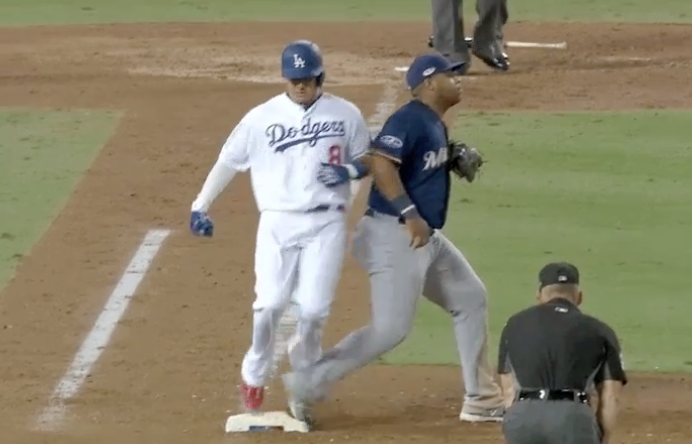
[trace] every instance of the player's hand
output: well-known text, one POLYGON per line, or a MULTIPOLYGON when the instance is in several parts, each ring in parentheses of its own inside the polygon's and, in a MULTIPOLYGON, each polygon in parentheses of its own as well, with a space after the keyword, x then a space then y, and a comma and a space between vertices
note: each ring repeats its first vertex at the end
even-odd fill
POLYGON ((420 217, 407 218, 405 223, 411 237, 410 246, 416 249, 427 245, 432 231, 426 221, 420 217))
POLYGON ((213 221, 209 218, 205 212, 195 211, 191 212, 190 229, 194 236, 213 237, 214 226, 213 221))
POLYGON ((317 178, 321 183, 328 187, 334 187, 345 183, 351 180, 351 175, 349 170, 346 166, 326 163, 321 163, 317 178))

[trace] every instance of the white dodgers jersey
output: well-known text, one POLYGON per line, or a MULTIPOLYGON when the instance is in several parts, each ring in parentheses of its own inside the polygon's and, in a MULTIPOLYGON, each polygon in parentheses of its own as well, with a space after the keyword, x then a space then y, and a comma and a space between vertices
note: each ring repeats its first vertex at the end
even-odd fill
POLYGON ((285 94, 278 95, 248 112, 229 136, 220 153, 220 159, 232 168, 241 171, 250 170, 253 191, 259 211, 307 211, 319 205, 348 205, 351 193, 350 184, 329 188, 317 181, 318 170, 322 162, 336 164, 350 163, 367 153, 370 143, 370 133, 359 109, 349 101, 334 95, 325 93, 308 109, 294 102, 285 94))

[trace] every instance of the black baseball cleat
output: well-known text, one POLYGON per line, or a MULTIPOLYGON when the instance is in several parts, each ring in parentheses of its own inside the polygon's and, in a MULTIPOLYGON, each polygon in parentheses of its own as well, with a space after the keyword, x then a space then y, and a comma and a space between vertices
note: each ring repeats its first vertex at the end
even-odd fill
MULTIPOLYGON (((505 50, 507 46, 502 40, 498 40, 498 44, 502 51, 501 53, 504 58, 509 62, 509 56, 505 51, 505 50)), ((465 40, 466 44, 469 49, 472 49, 473 43, 473 38, 471 37, 466 37, 465 40)))
POLYGON ((498 40, 498 45, 500 49, 501 53, 501 54, 505 59, 508 63, 509 61, 509 57, 507 53, 505 52, 506 46, 506 45, 502 40, 498 40))
MULTIPOLYGON (((508 63, 509 61, 509 55, 503 50, 505 49, 507 45, 501 41, 499 41, 499 45, 502 49, 502 56, 508 63)), ((471 37, 465 37, 465 41, 466 45, 469 49, 471 49, 473 45, 473 38, 471 37)), ((434 37, 430 35, 427 42, 427 46, 430 48, 434 48, 434 37)))
POLYGON ((313 401, 309 400, 310 392, 310 388, 304 376, 295 372, 282 375, 283 384, 288 396, 288 414, 294 418, 306 424, 309 430, 313 430, 315 423, 312 414, 312 407, 313 401))
POLYGON ((474 55, 485 63, 486 65, 495 70, 502 71, 508 71, 510 66, 509 60, 504 56, 502 52, 493 46, 482 49, 472 48, 471 50, 474 55))
POLYGON ((288 414, 295 419, 304 423, 307 425, 309 431, 314 430, 315 426, 315 421, 313 417, 312 412, 311 405, 308 403, 294 399, 289 399, 287 410, 288 414))

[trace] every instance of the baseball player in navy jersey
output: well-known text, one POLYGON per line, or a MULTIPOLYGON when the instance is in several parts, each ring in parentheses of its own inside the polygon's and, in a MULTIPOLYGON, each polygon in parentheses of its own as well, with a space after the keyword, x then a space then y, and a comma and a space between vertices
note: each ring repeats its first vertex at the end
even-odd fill
POLYGON ((355 165, 324 165, 323 182, 328 186, 339 186, 350 179, 354 170, 362 171, 364 162, 374 179, 365 214, 357 225, 351 253, 370 276, 372 317, 370 324, 352 333, 323 355, 322 359, 304 369, 283 375, 284 385, 294 405, 301 402, 304 417, 310 417, 313 403, 325 398, 330 387, 350 373, 372 362, 401 343, 411 330, 419 297, 423 296, 451 315, 463 371, 466 393, 459 419, 469 421, 502 421, 503 401, 499 387, 494 381, 487 357, 487 298, 485 286, 462 253, 441 232, 446 220, 451 184, 448 147, 450 143, 443 115, 461 99, 461 85, 455 71, 460 67, 439 54, 426 54, 415 58, 405 77, 413 98, 390 117, 372 144, 370 154, 355 165))

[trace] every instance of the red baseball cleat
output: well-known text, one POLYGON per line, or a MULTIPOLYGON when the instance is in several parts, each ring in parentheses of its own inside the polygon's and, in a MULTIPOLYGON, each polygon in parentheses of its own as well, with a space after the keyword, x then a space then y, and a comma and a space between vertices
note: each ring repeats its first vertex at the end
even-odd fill
POLYGON ((256 387, 250 386, 243 382, 241 385, 241 390, 244 404, 245 408, 249 411, 256 411, 260 409, 262 405, 264 396, 264 387, 256 387))

